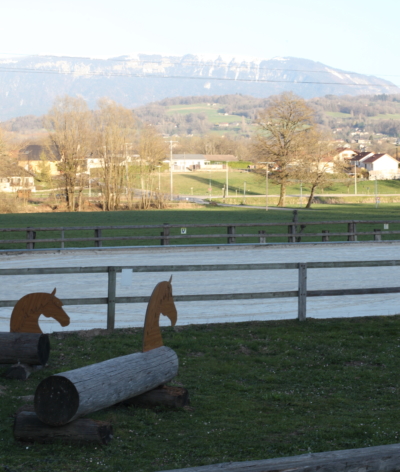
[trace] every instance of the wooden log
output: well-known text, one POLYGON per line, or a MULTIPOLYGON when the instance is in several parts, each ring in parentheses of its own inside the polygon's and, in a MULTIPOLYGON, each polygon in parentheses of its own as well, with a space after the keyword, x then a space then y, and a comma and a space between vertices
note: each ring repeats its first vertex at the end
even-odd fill
POLYGON ((23 380, 27 380, 33 370, 29 365, 25 364, 13 364, 2 376, 8 379, 23 380))
POLYGON ((16 415, 14 425, 14 438, 20 441, 29 442, 50 443, 56 441, 70 442, 75 444, 88 443, 95 443, 105 445, 109 443, 113 437, 113 428, 110 423, 88 419, 79 419, 67 425, 55 427, 42 423, 34 412, 23 411, 16 415))
POLYGON ((112 359, 78 369, 51 376, 43 380, 36 389, 34 402, 36 414, 41 421, 47 424, 56 426, 66 424, 83 415, 114 405, 134 396, 139 395, 171 380, 175 377, 178 371, 178 357, 172 349, 164 346, 142 353, 136 353, 112 359))
POLYGON ((33 365, 45 365, 48 360, 50 352, 50 344, 48 334, 30 333, 0 333, 0 364, 15 364, 19 363, 33 365))
POLYGON ((255 461, 223 463, 211 465, 180 469, 169 470, 164 472, 329 472, 398 472, 400 461, 400 444, 387 445, 347 450, 332 451, 319 453, 312 453, 296 456, 255 461))
POLYGON ((157 388, 144 393, 138 396, 130 398, 124 401, 123 404, 127 406, 154 406, 161 405, 176 408, 182 408, 190 405, 189 393, 187 389, 179 387, 165 386, 161 386, 157 388))

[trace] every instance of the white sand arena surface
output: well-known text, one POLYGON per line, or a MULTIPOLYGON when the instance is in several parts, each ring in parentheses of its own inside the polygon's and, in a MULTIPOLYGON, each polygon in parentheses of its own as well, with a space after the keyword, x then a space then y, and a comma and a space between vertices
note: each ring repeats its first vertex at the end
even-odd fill
MULTIPOLYGON (((74 267, 106 266, 222 264, 292 262, 389 260, 400 259, 400 243, 387 243, 369 244, 348 243, 342 244, 248 247, 192 248, 168 248, 78 251, 25 253, 21 254, 0 255, 1 268, 74 267)), ((298 290, 298 270, 254 271, 191 272, 177 272, 173 274, 173 292, 177 295, 298 290)), ((178 325, 259 320, 293 319, 297 317, 297 298, 281 299, 192 302, 177 302, 178 325)), ((107 274, 68 274, 58 275, 0 276, 1 300, 17 300, 28 293, 37 292, 51 292, 56 286, 58 298, 107 297, 107 274)), ((380 295, 369 295, 308 298, 307 303, 307 317, 320 318, 389 315, 400 313, 400 294, 384 294, 380 295)), ((399 286, 400 280, 400 267, 373 267, 375 268, 308 269, 308 290, 399 286)), ((43 332, 79 330, 106 327, 106 305, 88 305, 84 306, 64 306, 71 319, 70 325, 63 329, 56 321, 41 316, 39 322, 43 332)), ((131 287, 121 285, 121 274, 117 274, 117 296, 149 296, 157 282, 169 279, 170 273, 133 273, 131 287)), ((116 327, 142 327, 144 322, 145 304, 116 304, 116 327)), ((0 331, 8 331, 12 308, 0 308, 0 331)), ((169 320, 162 316, 161 323, 166 326, 169 320)))

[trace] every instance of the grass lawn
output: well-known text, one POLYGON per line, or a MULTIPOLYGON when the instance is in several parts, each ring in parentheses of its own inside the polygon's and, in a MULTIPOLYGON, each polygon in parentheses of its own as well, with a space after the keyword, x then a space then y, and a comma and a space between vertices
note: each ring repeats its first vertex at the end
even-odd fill
MULTIPOLYGON (((292 211, 282 211, 258 209, 252 208, 207 206, 190 209, 181 209, 138 211, 100 212, 7 214, 0 215, 0 228, 50 227, 140 225, 160 225, 164 223, 175 224, 185 227, 189 224, 208 224, 273 223, 282 223, 280 227, 259 227, 237 228, 236 233, 254 234, 254 237, 236 238, 237 243, 259 243, 258 230, 267 231, 267 242, 287 242, 287 237, 268 237, 268 233, 287 233, 287 223, 292 221, 292 211)), ((387 203, 375 208, 375 204, 315 205, 311 210, 299 209, 299 224, 314 221, 356 220, 400 220, 399 205, 387 203)), ((160 245, 160 229, 147 229, 145 230, 103 230, 103 236, 131 235, 154 236, 154 240, 120 241, 105 241, 103 246, 160 245)), ((226 244, 226 227, 220 228, 188 228, 187 235, 206 234, 221 234, 223 237, 181 239, 171 240, 171 244, 226 244)), ((347 231, 347 224, 336 224, 329 226, 321 224, 306 227, 301 241, 321 241, 321 237, 307 237, 307 233, 319 232, 328 229, 332 232, 347 231)), ((92 237, 94 232, 90 230, 65 231, 67 237, 92 237)), ((25 239, 26 233, 0 233, 0 239, 25 239)), ((375 229, 384 229, 382 224, 357 225, 358 231, 371 231, 375 229)), ((93 241, 88 242, 73 242, 66 244, 66 247, 93 247, 93 241)), ((60 232, 37 232, 37 238, 60 237, 60 232)), ((0 243, 0 249, 24 248, 24 244, 10 244, 0 243)), ((60 247, 60 243, 36 243, 36 248, 60 247)), ((171 235, 180 235, 180 228, 171 228, 171 235)), ((359 240, 373 240, 373 235, 360 236, 359 240)), ((400 224, 391 224, 389 230, 400 230, 400 224)), ((345 240, 347 237, 332 236, 331 241, 345 240)), ((383 235, 382 239, 396 239, 397 235, 383 235)))
POLYGON ((164 343, 176 351, 180 361, 179 375, 169 384, 187 387, 191 397, 191 408, 174 412, 165 407, 145 408, 116 406, 91 414, 91 418, 111 422, 114 427, 114 440, 107 446, 71 446, 63 442, 54 445, 24 444, 15 442, 12 435, 13 415, 25 402, 20 396, 33 395, 39 382, 47 376, 130 353, 140 350, 142 329, 117 330, 111 335, 92 337, 77 335, 51 335, 52 349, 48 367, 35 373, 25 382, 0 378, 0 469, 8 472, 25 471, 51 472, 56 471, 80 472, 89 471, 149 472, 231 461, 257 460, 308 453, 399 443, 398 396, 400 389, 400 316, 349 319, 293 321, 271 321, 230 324, 198 325, 163 329, 164 343))
MULTIPOLYGON (((185 173, 173 174, 173 185, 174 193, 184 195, 204 196, 209 194, 210 183, 211 181, 212 197, 221 196, 223 192, 223 187, 226 182, 226 171, 216 171, 185 173)), ((229 171, 228 176, 229 196, 243 195, 244 191, 244 182, 246 182, 246 195, 265 195, 266 187, 265 174, 259 175, 251 172, 229 171)), ((350 178, 347 182, 339 181, 334 181, 322 189, 317 189, 317 194, 337 194, 354 195, 354 179, 350 178)), ((397 194, 400 196, 400 180, 386 180, 384 181, 377 181, 376 188, 377 193, 381 196, 388 194, 397 194)), ((375 192, 375 182, 366 180, 357 182, 357 193, 374 196, 375 192)), ((160 183, 162 192, 169 192, 170 186, 170 177, 169 173, 164 173, 160 175, 160 183)), ((287 186, 287 194, 300 194, 300 182, 294 182, 287 186)), ((280 191, 280 186, 273 183, 272 179, 268 179, 269 195, 278 195, 280 191)), ((302 185, 303 195, 309 191, 308 185, 302 185)))

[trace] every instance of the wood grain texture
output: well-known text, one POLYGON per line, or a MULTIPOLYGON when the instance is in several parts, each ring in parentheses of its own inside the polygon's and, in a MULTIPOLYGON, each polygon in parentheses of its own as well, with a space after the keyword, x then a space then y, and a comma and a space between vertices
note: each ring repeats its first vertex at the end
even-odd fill
POLYGON ((146 311, 143 338, 143 352, 145 352, 163 346, 163 342, 159 322, 160 314, 167 316, 170 320, 173 327, 176 323, 177 319, 177 312, 172 295, 172 276, 169 282, 166 281, 158 283, 154 289, 149 301, 146 311))
POLYGON ((164 346, 144 353, 136 353, 112 359, 78 369, 51 376, 43 380, 36 389, 34 402, 36 414, 41 421, 47 424, 56 426, 66 424, 83 415, 114 405, 134 396, 139 395, 171 380, 178 374, 178 357, 172 349, 164 346))
POLYGON ((15 364, 20 363, 32 365, 45 365, 49 359, 50 351, 50 344, 48 334, 26 333, 0 333, 0 364, 15 364))
POLYGON ((10 323, 10 332, 15 333, 19 332, 30 333, 42 333, 38 321, 41 314, 47 317, 51 317, 58 321, 63 326, 67 326, 71 320, 62 308, 62 302, 55 295, 56 290, 55 288, 51 294, 45 293, 32 293, 24 296, 17 302, 12 312, 10 323))
POLYGON ((314 453, 297 456, 255 461, 223 463, 211 465, 180 469, 175 469, 161 472, 368 472, 398 472, 400 469, 400 444, 389 445, 347 450, 334 451, 319 453, 314 453))
POLYGON ((79 419, 67 425, 55 427, 42 423, 34 412, 22 411, 16 416, 14 424, 14 439, 21 441, 28 442, 51 443, 56 441, 60 441, 78 444, 85 443, 94 443, 104 445, 108 444, 113 439, 113 428, 111 424, 107 422, 91 420, 92 419, 79 419))

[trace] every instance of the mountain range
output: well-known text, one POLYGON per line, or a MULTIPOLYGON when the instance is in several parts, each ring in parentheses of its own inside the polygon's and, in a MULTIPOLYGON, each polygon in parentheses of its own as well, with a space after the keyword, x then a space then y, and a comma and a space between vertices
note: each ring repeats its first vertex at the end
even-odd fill
POLYGON ((93 109, 98 98, 107 96, 127 107, 132 108, 169 97, 235 94, 251 95, 260 98, 290 90, 305 98, 333 95, 381 94, 400 93, 400 88, 381 78, 343 71, 314 61, 290 57, 266 59, 255 59, 200 55, 168 56, 137 54, 106 59, 47 56, 28 56, 16 58, 0 59, 0 121, 23 115, 42 115, 48 111, 55 97, 63 95, 82 96, 93 109))

